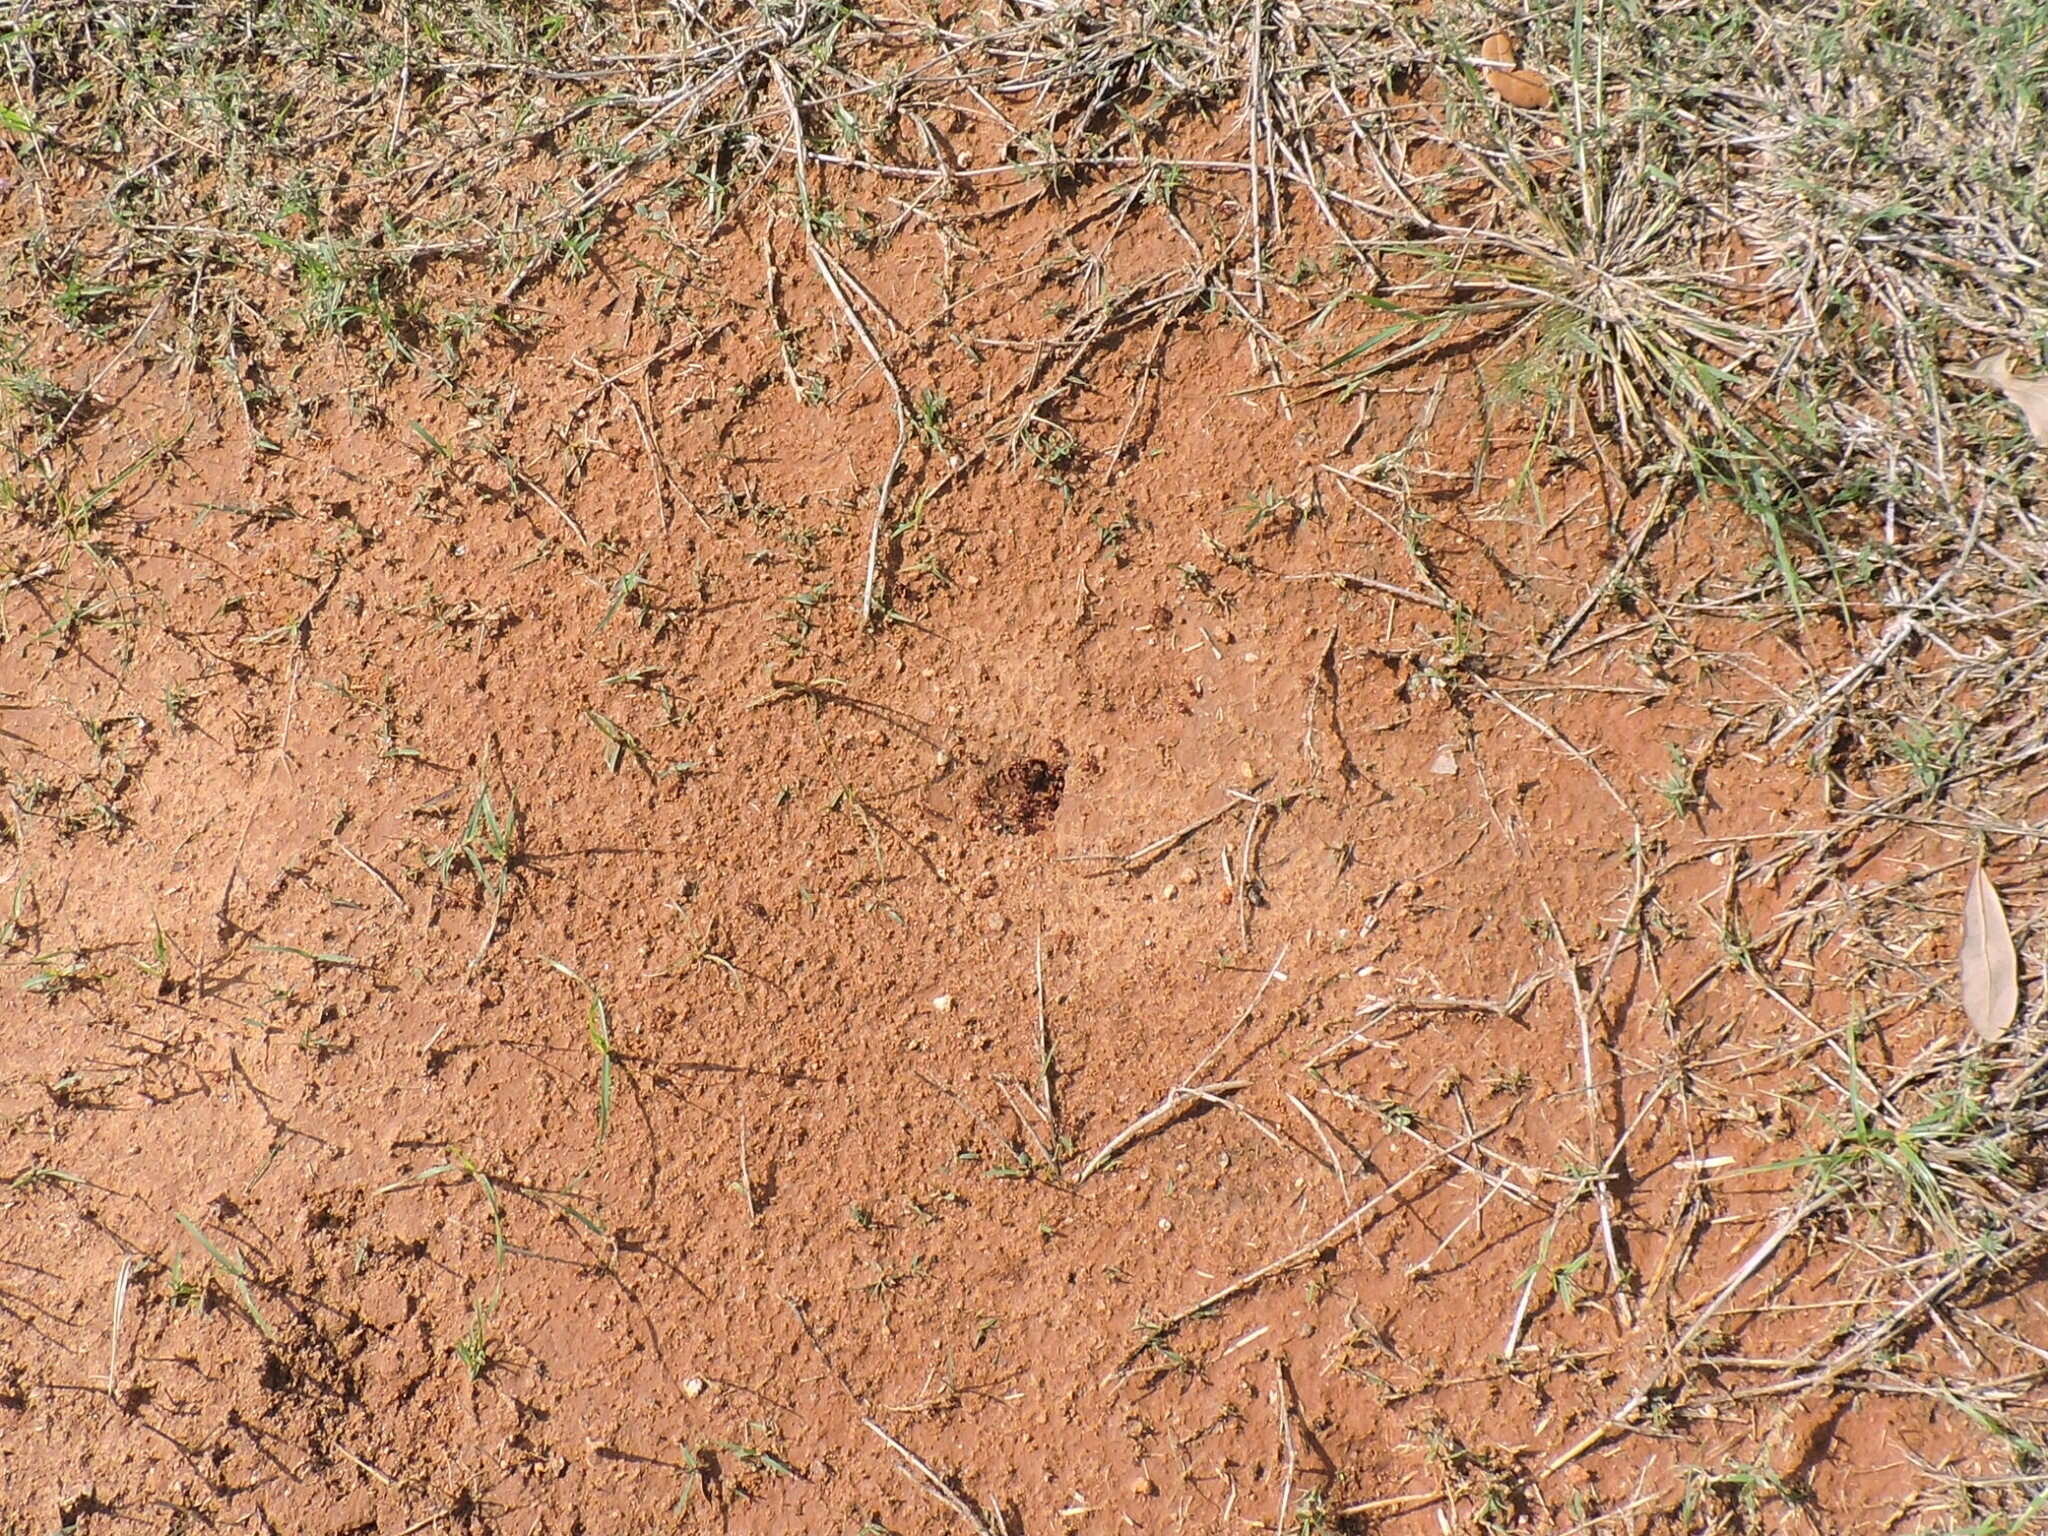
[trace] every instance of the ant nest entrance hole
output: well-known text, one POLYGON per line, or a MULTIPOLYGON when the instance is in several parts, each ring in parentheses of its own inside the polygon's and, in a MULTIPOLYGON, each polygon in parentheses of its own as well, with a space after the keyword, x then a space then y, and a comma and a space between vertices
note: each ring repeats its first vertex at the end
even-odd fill
POLYGON ((1060 803, 1066 778, 1065 762, 1034 758, 1019 758, 1000 766, 985 776, 975 794, 975 804, 980 821, 994 832, 1005 835, 1034 835, 1050 826, 1060 803))

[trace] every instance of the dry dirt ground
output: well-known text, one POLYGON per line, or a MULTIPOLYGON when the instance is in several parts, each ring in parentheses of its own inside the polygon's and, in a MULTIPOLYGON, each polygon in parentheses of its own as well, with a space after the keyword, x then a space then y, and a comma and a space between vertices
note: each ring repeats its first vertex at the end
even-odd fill
MULTIPOLYGON (((1267 340, 1314 318, 1307 290, 1208 264, 1245 215, 1242 181, 1191 173, 1173 196, 962 183, 915 207, 817 163, 804 190, 895 223, 814 260, 789 180, 676 241, 658 218, 617 215, 582 259, 533 273, 450 373, 394 362, 370 326, 195 363, 148 312, 87 326, 10 280, 21 355, 79 407, 18 417, 1 612, 0 1531, 422 1532, 1918 1529, 2001 1462, 1953 1399, 1872 1373, 1902 1353, 1973 1359, 2023 1401, 2044 1325, 2039 1268, 1968 1272, 1969 1329, 1903 1307, 1876 1250, 1903 1214, 1825 1206, 1814 1159, 1842 1145, 1841 1084, 1859 1070, 1896 1083, 1959 1035, 1950 938, 1973 848, 1921 826, 1795 858, 1852 816, 1823 751, 1776 728, 1858 652, 1839 613, 1784 602, 1766 533, 1739 509, 1618 481, 1601 440, 1545 437, 1482 348, 1440 350, 1347 391, 1301 382, 1267 340), (1891 893, 1884 936, 1848 916, 1863 888, 1891 893), (883 480, 873 620, 861 609, 883 480)), ((103 180, 23 153, 0 211, 16 246, 103 180)), ((1329 257, 1310 220, 1268 267, 1329 257)))

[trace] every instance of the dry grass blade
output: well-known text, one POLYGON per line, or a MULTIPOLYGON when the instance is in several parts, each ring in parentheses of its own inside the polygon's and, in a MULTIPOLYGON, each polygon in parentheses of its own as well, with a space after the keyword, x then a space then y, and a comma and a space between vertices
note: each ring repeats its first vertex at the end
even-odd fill
POLYGON ((1247 1085, 1237 1080, 1198 1084, 1198 1079, 1253 1016, 1271 983, 1288 979, 1281 969, 1289 948, 1283 945, 1266 971, 1252 997, 1224 1035, 1216 1041, 1160 1102, 1112 1136, 1075 1175, 1073 1183, 1079 1186, 1145 1133, 1176 1116, 1187 1105, 1200 1102, 1219 1103, 1222 1095, 1237 1091, 1247 1085))
POLYGON ((1833 1198, 1833 1191, 1823 1191, 1808 1197, 1782 1217, 1702 1307, 1645 1374, 1627 1400, 1566 1451, 1552 1459, 1543 1469, 1543 1476, 1553 1476, 1615 1433, 1635 1433, 1634 1414, 1645 1404, 1689 1346, 1725 1308, 1746 1283, 1772 1259, 1786 1241, 1833 1198))
POLYGON ((1980 865, 1974 867, 1964 895, 1960 963, 1962 1005, 1978 1042, 1994 1043, 2010 1028, 2018 1009, 2018 977, 2016 953, 2007 916, 1997 891, 1980 865))
POLYGON ((899 377, 881 351, 864 319, 847 295, 848 276, 819 241, 811 195, 801 107, 788 74, 779 61, 770 61, 770 71, 784 103, 792 138, 799 209, 807 250, 817 271, 838 304, 852 332, 889 388, 897 429, 895 448, 878 485, 867 545, 864 579, 859 611, 862 624, 872 623, 881 616, 876 604, 884 523, 893 490, 903 468, 911 436, 905 393, 899 377))
MULTIPOLYGON (((1546 899, 1542 906, 1562 959, 1561 970, 1569 986, 1579 1035, 1581 1068, 1589 1131, 1597 1135, 1600 1117, 1592 1051, 1588 1001, 1579 981, 1577 963, 1564 937, 1563 930, 1546 899)), ((1603 1249, 1608 1265, 1610 1289, 1623 1327, 1632 1326, 1633 1320, 1624 1288, 1624 1272, 1614 1240, 1612 1200, 1604 1168, 1591 1177, 1603 1249)), ((1513 1354, 1512 1336, 1508 1356, 1513 1354)))
POLYGON ((1126 1375, 1134 1362, 1189 1321, 1210 1313, 1216 1308, 1255 1289, 1274 1276, 1292 1270, 1329 1252, 1353 1236, 1376 1211, 1399 1196, 1407 1187, 1443 1163, 1498 1131, 1512 1117, 1504 1117, 1446 1146, 1432 1146, 1432 1155, 1375 1194, 1365 1199, 1325 1231, 1287 1253, 1243 1275, 1164 1320, 1146 1325, 1141 1341, 1128 1350, 1102 1384, 1107 1387, 1126 1375))
POLYGON ((1007 1536, 1007 1525, 998 1513, 994 1526, 929 1466, 872 1419, 863 1419, 862 1423, 903 1461, 905 1475, 924 1486, 934 1499, 957 1513, 967 1525, 981 1536, 1007 1536))
POLYGON ((114 1291, 109 1346, 109 1360, 106 1387, 109 1398, 118 1401, 118 1385, 122 1328, 136 1259, 132 1254, 123 1257, 117 1273, 114 1291))
POLYGON ((1074 1177, 1073 1184, 1078 1185, 1085 1182, 1129 1146, 1152 1130, 1169 1121, 1191 1105, 1220 1103, 1226 1095, 1240 1091, 1249 1085, 1246 1080, 1228 1080, 1201 1085, 1180 1084, 1173 1087, 1157 1105, 1134 1120, 1113 1136, 1097 1151, 1074 1177))

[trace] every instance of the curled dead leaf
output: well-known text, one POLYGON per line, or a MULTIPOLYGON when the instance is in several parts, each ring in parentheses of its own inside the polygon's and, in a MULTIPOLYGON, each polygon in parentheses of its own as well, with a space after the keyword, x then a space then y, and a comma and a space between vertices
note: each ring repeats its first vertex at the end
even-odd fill
POLYGON ((2018 966, 2009 923, 1998 893, 1979 864, 1973 871, 1965 890, 1962 917, 1962 938, 1959 956, 1962 1005, 1976 1039, 1988 1044, 2001 1038, 2016 1017, 2018 1006, 2018 966))
POLYGON ((1493 67, 1481 70, 1485 80, 1494 93, 1511 106, 1533 110, 1548 108, 1554 95, 1547 80, 1537 72, 1517 67, 1517 52, 1513 38, 1507 32, 1495 32, 1485 39, 1480 48, 1480 58, 1493 67))
POLYGON ((1961 377, 1989 384, 1998 389, 2021 411, 2036 445, 2048 448, 2048 378, 2037 376, 2021 378, 2012 374, 2010 354, 2001 352, 1988 356, 1960 373, 1961 377))

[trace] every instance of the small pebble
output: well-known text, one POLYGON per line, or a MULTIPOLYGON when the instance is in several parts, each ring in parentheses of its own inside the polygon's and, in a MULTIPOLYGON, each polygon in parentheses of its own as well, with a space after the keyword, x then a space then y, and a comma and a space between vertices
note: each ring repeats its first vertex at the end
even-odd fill
POLYGON ((707 1388, 707 1383, 701 1378, 692 1378, 685 1380, 682 1384, 682 1390, 685 1397, 689 1399, 694 1399, 702 1395, 707 1388))
POLYGON ((950 1012, 955 1001, 950 994, 943 994, 932 998, 931 1006, 934 1011, 942 1014, 950 1012))
POLYGON ((1133 1479, 1130 1485, 1130 1493, 1136 1497, 1150 1497, 1157 1492, 1156 1486, 1149 1477, 1142 1475, 1133 1479))

